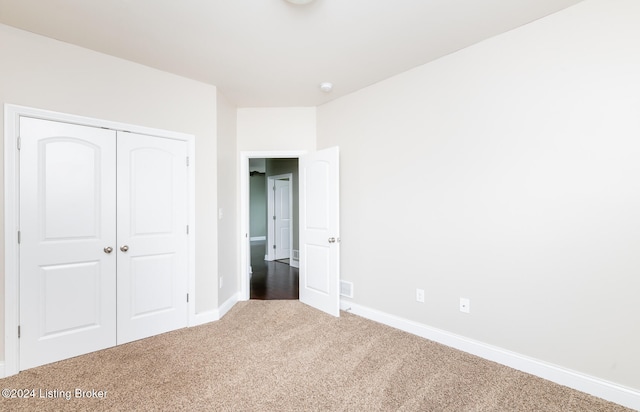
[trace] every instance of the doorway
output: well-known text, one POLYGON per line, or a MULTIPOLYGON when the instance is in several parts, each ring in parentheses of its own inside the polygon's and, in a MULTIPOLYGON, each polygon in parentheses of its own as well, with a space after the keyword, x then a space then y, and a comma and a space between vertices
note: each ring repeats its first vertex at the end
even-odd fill
POLYGON ((249 289, 249 298, 265 300, 278 299, 299 299, 299 272, 297 223, 298 167, 298 158, 254 158, 249 160, 249 268, 250 274, 249 289))
POLYGON ((290 159, 294 158, 299 160, 299 196, 293 196, 300 202, 298 207, 300 225, 299 229, 294 231, 299 237, 299 301, 334 316, 339 316, 340 250, 339 213, 339 147, 332 147, 312 152, 241 152, 239 165, 240 187, 240 292, 238 297, 242 300, 249 300, 251 272, 249 194, 249 169, 250 159, 265 158, 290 159))

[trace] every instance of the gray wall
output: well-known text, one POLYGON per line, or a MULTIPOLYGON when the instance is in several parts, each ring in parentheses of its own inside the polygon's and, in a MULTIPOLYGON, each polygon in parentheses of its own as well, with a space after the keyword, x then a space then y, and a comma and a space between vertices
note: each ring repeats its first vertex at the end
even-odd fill
POLYGON ((250 212, 250 237, 267 237, 267 184, 265 174, 252 174, 249 179, 250 189, 250 212))
POLYGON ((640 286, 640 2, 630 0, 587 0, 567 9, 319 107, 317 114, 318 148, 341 146, 341 271, 343 279, 353 282, 356 304, 424 324, 640 391, 640 326, 637 294, 640 286), (457 309, 460 296, 471 299, 471 313, 463 314, 457 309), (426 303, 416 303, 415 288, 425 289, 426 303))

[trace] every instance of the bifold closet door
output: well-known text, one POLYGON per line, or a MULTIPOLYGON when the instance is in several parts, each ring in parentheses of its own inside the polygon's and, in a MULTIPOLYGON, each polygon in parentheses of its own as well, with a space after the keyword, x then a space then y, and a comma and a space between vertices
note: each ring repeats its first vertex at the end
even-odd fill
POLYGON ((20 121, 21 146, 20 151, 20 369, 25 369, 116 345, 116 180, 116 132, 109 130, 22 117, 20 121))
POLYGON ((188 218, 187 143, 182 141, 24 117, 20 121, 20 334, 19 346, 21 370, 61 360, 187 326, 188 253, 187 226, 188 218))
POLYGON ((117 327, 119 344, 173 330, 186 326, 188 313, 187 295, 188 281, 187 273, 188 235, 187 147, 186 142, 123 132, 118 132, 118 164, 118 225, 117 272, 118 310, 117 327))

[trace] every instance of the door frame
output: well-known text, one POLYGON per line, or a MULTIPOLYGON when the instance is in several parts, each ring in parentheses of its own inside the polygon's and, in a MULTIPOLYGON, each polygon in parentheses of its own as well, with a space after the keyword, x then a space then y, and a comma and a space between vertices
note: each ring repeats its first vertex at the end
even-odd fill
POLYGON ((189 300, 187 326, 196 325, 195 300, 195 235, 196 231, 195 220, 195 136, 188 134, 69 114, 9 104, 4 104, 4 223, 5 257, 4 274, 4 312, 5 354, 4 365, 0 365, 0 378, 14 375, 19 372, 19 343, 18 338, 19 314, 19 248, 18 239, 20 202, 19 201, 19 117, 31 117, 46 120, 62 122, 94 127, 98 127, 184 141, 187 143, 188 161, 188 223, 189 227, 188 252, 188 294, 194 298, 189 300))
POLYGON ((275 251, 268 245, 273 245, 275 241, 275 220, 269 216, 273 216, 275 205, 275 197, 273 189, 276 180, 286 180, 290 183, 288 184, 289 198, 289 206, 291 222, 289 228, 290 241, 289 254, 289 258, 291 261, 293 254, 293 185, 293 174, 291 173, 278 175, 267 176, 267 218, 267 260, 271 261, 275 260, 275 251))
POLYGON ((244 151, 240 152, 239 170, 240 187, 239 196, 240 214, 239 251, 240 283, 239 300, 250 300, 250 248, 249 225, 250 220, 249 207, 249 175, 250 171, 249 164, 249 159, 256 158, 298 158, 308 152, 304 150, 295 150, 291 151, 244 151))

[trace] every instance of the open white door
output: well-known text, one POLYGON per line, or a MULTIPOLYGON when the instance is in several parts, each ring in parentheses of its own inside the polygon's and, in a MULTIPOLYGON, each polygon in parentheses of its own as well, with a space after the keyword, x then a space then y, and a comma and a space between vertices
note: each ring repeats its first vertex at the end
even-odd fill
POLYGON ((299 170, 301 184, 299 191, 300 198, 299 209, 300 233, 300 278, 299 295, 300 301, 334 316, 339 316, 339 288, 340 268, 339 251, 340 247, 339 220, 339 151, 337 146, 308 154, 300 157, 299 170))

